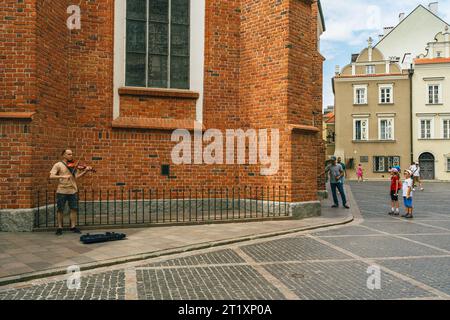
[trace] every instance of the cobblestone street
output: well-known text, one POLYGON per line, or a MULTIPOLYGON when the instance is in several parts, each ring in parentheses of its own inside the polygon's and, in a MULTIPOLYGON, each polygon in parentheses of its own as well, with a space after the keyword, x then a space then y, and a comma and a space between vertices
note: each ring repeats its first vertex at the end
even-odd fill
POLYGON ((439 183, 427 184, 425 192, 415 192, 415 220, 408 220, 388 216, 389 209, 388 184, 382 182, 350 183, 353 196, 358 205, 360 213, 352 224, 324 229, 229 245, 200 251, 181 254, 83 272, 80 290, 68 290, 66 276, 61 276, 0 287, 0 299, 147 299, 151 300, 172 299, 192 300, 197 299, 227 299, 238 300, 257 299, 450 299, 450 184, 439 183), (368 270, 370 266, 379 266, 381 270, 381 288, 372 290, 367 288, 368 270))

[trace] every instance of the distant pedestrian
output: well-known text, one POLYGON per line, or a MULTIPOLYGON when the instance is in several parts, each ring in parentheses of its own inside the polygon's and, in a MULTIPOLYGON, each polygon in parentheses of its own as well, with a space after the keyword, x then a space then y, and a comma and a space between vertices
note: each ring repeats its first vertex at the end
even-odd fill
POLYGON ((362 182, 364 181, 363 176, 363 169, 361 164, 359 164, 357 170, 357 178, 359 183, 361 181, 362 182))
POLYGON ((346 170, 346 166, 342 161, 341 157, 338 157, 337 162, 339 164, 340 164, 343 170, 344 174, 341 178, 341 183, 344 184, 345 182, 345 181, 347 174, 346 170))
POLYGON ((404 174, 405 178, 405 179, 402 186, 403 192, 404 205, 406 210, 406 214, 401 216, 408 219, 412 219, 413 217, 413 179, 411 178, 413 174, 410 170, 405 170, 404 174))
POLYGON ((341 195, 343 206, 349 210, 346 197, 343 182, 342 184, 341 179, 344 175, 344 171, 341 165, 337 163, 337 159, 333 156, 331 159, 333 163, 326 167, 326 172, 329 172, 330 181, 330 185, 333 197, 334 205, 331 207, 335 208, 339 208, 339 204, 337 194, 337 189, 341 195))
POLYGON ((421 191, 425 191, 424 190, 420 176, 421 169, 420 166, 419 162, 416 162, 411 166, 415 169, 413 170, 409 169, 412 171, 413 187, 413 191, 416 191, 416 187, 419 186, 421 191))
POLYGON ((393 215, 398 216, 400 211, 399 206, 399 200, 398 195, 399 191, 402 189, 402 184, 401 184, 399 171, 395 168, 391 169, 391 183, 390 187, 391 205, 391 210, 388 215, 393 215))

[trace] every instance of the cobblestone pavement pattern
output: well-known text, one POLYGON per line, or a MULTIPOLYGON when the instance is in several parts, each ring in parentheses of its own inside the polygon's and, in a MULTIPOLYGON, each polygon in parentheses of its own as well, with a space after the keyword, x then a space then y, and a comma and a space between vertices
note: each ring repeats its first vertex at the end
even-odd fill
POLYGON ((80 290, 69 290, 63 276, 7 286, 0 288, 0 299, 147 299, 151 300, 172 299, 234 299, 238 300, 257 299, 450 299, 450 184, 440 183, 429 184, 424 192, 417 192, 415 196, 415 219, 410 221, 388 216, 389 207, 388 184, 379 182, 351 183, 351 190, 362 214, 350 225, 249 242, 168 257, 138 262, 82 273, 80 290), (370 267, 380 267, 380 289, 367 288, 370 267))

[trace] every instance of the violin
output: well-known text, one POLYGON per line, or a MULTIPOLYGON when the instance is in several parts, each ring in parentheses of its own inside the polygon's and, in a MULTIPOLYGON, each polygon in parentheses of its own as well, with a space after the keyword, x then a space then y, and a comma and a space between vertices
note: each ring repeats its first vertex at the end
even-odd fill
POLYGON ((79 161, 76 161, 72 160, 67 163, 67 165, 69 168, 78 170, 82 171, 86 171, 94 173, 96 173, 96 170, 89 166, 83 162, 79 161))

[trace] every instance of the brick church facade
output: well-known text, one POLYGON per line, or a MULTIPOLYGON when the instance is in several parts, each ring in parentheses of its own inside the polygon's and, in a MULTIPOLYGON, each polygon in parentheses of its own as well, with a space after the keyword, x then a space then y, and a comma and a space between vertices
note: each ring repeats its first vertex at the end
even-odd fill
MULTIPOLYGON (((156 5, 169 1, 173 11, 186 3, 191 6, 184 21, 183 12, 174 13, 171 27, 173 45, 170 66, 157 65, 167 57, 165 50, 141 41, 138 29, 150 24, 148 15, 119 0, 3 0, 0 10, 0 161, 0 210, 26 209, 36 207, 35 193, 39 190, 54 190, 55 184, 49 180, 49 171, 65 148, 73 149, 75 157, 95 167, 97 173, 82 179, 79 183, 81 187, 112 189, 120 185, 130 188, 150 187, 167 188, 287 185, 289 202, 318 202, 318 192, 325 189, 322 175, 325 153, 322 137, 322 57, 319 52, 319 38, 324 28, 320 2, 313 0, 248 0, 136 1, 135 5, 156 5), (175 144, 170 138, 174 129, 191 129, 197 124, 206 129, 251 129, 278 128, 280 132, 280 169, 274 176, 261 176, 259 165, 172 165, 171 151, 175 144), (70 14, 66 8, 77 4, 81 10, 81 29, 68 30, 67 23, 70 14), (170 165, 170 176, 162 176, 160 167, 165 164, 170 165), (184 31, 190 33, 189 42, 178 41, 184 31), (146 69, 145 78, 135 71, 146 69), (152 65, 147 65, 151 49, 152 65)), ((156 16, 152 31, 167 29, 156 16)), ((155 39, 161 42, 160 35, 150 34, 155 39)))

